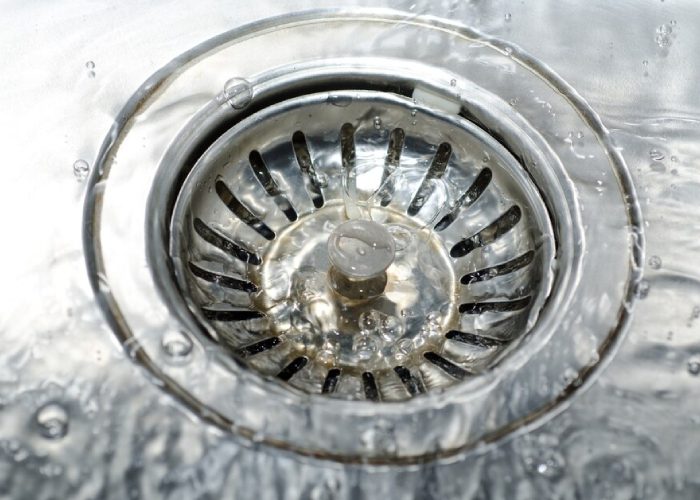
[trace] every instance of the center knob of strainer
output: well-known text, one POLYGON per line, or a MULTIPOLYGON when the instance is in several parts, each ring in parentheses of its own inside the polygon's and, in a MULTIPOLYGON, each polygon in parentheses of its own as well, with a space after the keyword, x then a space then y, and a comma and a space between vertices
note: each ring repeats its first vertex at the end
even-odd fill
POLYGON ((348 278, 361 280, 375 277, 383 273, 393 262, 395 254, 395 245, 392 236, 384 226, 374 221, 357 219, 353 219, 338 226, 331 234, 328 240, 328 254, 332 266, 348 278))
POLYGON ((329 259, 331 264, 331 280, 337 292, 349 298, 356 299, 370 298, 382 293, 386 284, 386 269, 394 262, 395 252, 395 244, 391 235, 384 226, 374 221, 358 219, 353 219, 342 224, 335 228, 329 237, 327 246, 329 259))

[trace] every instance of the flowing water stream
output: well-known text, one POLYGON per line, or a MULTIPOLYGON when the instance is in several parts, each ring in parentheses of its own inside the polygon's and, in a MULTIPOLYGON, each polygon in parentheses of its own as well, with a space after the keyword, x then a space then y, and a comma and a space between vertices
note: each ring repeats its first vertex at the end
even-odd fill
MULTIPOLYGON (((676 0, 599 2, 439 1, 233 2, 207 1, 189 5, 175 3, 5 2, 0 41, 0 65, 4 72, 0 127, 5 166, 1 171, 3 227, 0 340, 0 498, 429 498, 586 499, 697 498, 700 494, 700 129, 699 3, 676 0), (372 423, 339 430, 355 437, 324 436, 321 421, 333 420, 312 399, 280 387, 273 397, 310 405, 289 415, 250 403, 258 386, 245 373, 225 387, 227 363, 211 365, 220 352, 196 336, 186 335, 162 309, 151 309, 145 281, 150 281, 144 240, 112 251, 109 272, 88 277, 83 237, 85 196, 112 190, 124 201, 148 196, 152 180, 141 166, 161 161, 160 152, 173 143, 167 123, 189 121, 188 109, 210 101, 218 91, 235 112, 253 100, 245 69, 260 60, 283 58, 292 45, 279 44, 276 56, 254 52, 245 60, 224 61, 213 83, 195 81, 165 105, 154 106, 136 117, 128 143, 132 155, 101 158, 100 147, 132 95, 151 75, 188 50, 247 23, 320 7, 365 8, 394 20, 348 47, 348 52, 431 58, 436 66, 466 68, 470 78, 446 83, 467 96, 472 79, 505 99, 577 173, 575 204, 584 214, 571 222, 572 254, 599 255, 578 279, 589 292, 553 337, 563 349, 542 359, 553 371, 532 369, 528 394, 512 391, 446 417, 450 400, 428 394, 434 411, 405 422, 389 410, 383 416, 356 414, 372 423), (491 413, 480 420, 479 408, 495 408, 518 414, 522 399, 545 401, 566 386, 569 395, 512 431, 492 440, 491 413), (115 335, 94 295, 90 280, 100 295, 134 298, 128 313, 141 317, 142 338, 115 335), (463 41, 414 28, 432 17, 468 27, 463 41), (624 323, 613 340, 601 347, 597 327, 619 313, 624 323), (475 440, 448 426, 451 417, 470 424, 475 440), (306 425, 321 432, 313 443, 294 436, 306 425), (620 156, 624 170, 598 168, 620 156), (122 176, 105 180, 104 164, 122 176), (586 221, 586 211, 610 215, 586 221), (298 428, 287 422, 288 415, 301 419, 298 428), (346 457, 364 454, 367 463, 346 457), (113 278, 129 274, 131 283, 113 278)), ((534 244, 517 250, 538 250, 533 304, 514 331, 533 327, 550 289, 565 289, 548 266, 547 227, 529 187, 516 193, 492 153, 482 165, 481 155, 464 163, 494 168, 494 184, 524 208, 534 244)), ((362 338, 318 341, 319 356, 332 343, 333 356, 377 370, 405 361, 391 326, 365 366, 362 338)), ((353 181, 362 189, 362 176, 384 162, 392 116, 371 113, 353 181), (373 129, 381 139, 382 155, 374 153, 373 129)), ((279 270, 265 268, 257 278, 266 290, 299 296, 302 309, 313 291, 319 260, 313 269, 281 279, 279 270)), ((448 214, 465 187, 448 172, 430 192, 441 199, 416 234, 448 214)), ((104 246, 115 245, 144 226, 141 211, 105 217, 104 246)), ((428 265, 405 263, 409 281, 444 282, 429 276, 442 257, 428 265)), ((435 299, 446 318, 420 310, 420 329, 452 317, 438 286, 435 299)), ((391 216, 393 240, 400 243, 413 222, 402 214, 391 216)), ((405 115, 407 139, 431 117, 405 115)), ((451 104, 414 92, 416 108, 451 104)), ((296 242, 301 248, 311 235, 335 229, 320 222, 296 242)), ((333 108, 348 113, 354 109, 340 93, 332 96, 333 108)), ((318 44, 318 32, 310 27, 294 43, 318 44)), ((534 166, 531 181, 541 189, 549 170, 534 166)), ((505 127, 499 137, 512 145, 522 138, 505 127)), ((479 334, 493 327, 488 319, 468 325, 479 334)), ((296 192, 283 175, 274 177, 285 194, 296 192)), ((407 184, 420 186, 422 176, 406 169, 407 184)), ((369 393, 358 384, 347 391, 358 399, 369 393)), ((512 237, 495 254, 529 239, 512 237)), ((547 205, 551 220, 562 225, 558 208, 547 205)), ((479 117, 486 122, 502 110, 494 106, 479 117)), ((386 321, 373 312, 360 317, 367 323, 386 321)), ((497 218, 499 211, 485 212, 481 226, 497 218)), ((279 260, 289 266, 295 257, 280 251, 279 260)), ((313 179, 296 187, 314 194, 313 179)), ((411 384, 396 400, 414 396, 411 384)), ((483 296, 499 288, 484 282, 483 296)), ((425 249, 437 243, 423 233, 425 249)), ((476 277, 479 267, 458 270, 476 277)), ((544 146, 538 164, 551 157, 544 146)), ((538 336, 521 348, 534 350, 538 336)), ((422 249, 404 258, 418 261, 422 249)), ((309 314, 320 322, 325 312, 309 314)), ((334 165, 330 156, 317 164, 334 165)))

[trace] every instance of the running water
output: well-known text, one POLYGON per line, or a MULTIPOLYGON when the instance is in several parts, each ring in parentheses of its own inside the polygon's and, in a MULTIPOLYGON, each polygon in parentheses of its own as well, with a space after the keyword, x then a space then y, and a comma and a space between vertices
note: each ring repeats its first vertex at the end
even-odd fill
MULTIPOLYGON (((10 498, 206 498, 210 497, 335 499, 340 498, 698 498, 697 466, 700 455, 694 439, 700 424, 700 274, 698 270, 700 219, 700 114, 697 55, 700 45, 700 7, 692 2, 586 2, 575 5, 560 2, 346 1, 336 5, 397 8, 412 16, 431 15, 468 25, 520 47, 561 76, 599 115, 630 170, 643 215, 646 256, 631 323, 619 349, 592 381, 547 420, 500 443, 443 462, 403 467, 344 466, 256 444, 260 436, 243 439, 201 422, 132 359, 142 356, 139 347, 122 349, 98 307, 86 276, 81 235, 85 181, 110 126, 135 89, 159 67, 204 40, 253 20, 317 6, 311 1, 240 4, 212 0, 198 3, 196 13, 183 6, 15 3, 5 9, 7 29, 2 33, 4 151, 9 161, 2 171, 4 226, 0 378, 0 496, 10 498)), ((583 163, 596 138, 557 122, 556 110, 542 95, 512 95, 511 107, 539 108, 541 132, 564 143, 583 163)), ((175 327, 157 342, 168 367, 182 371, 214 354, 175 327)), ((358 337, 354 352, 369 357, 402 333, 402 318, 369 313, 357 327, 364 331, 383 330, 379 336, 358 337)), ((400 430, 379 419, 358 438, 366 449, 392 450, 400 430)), ((403 40, 402 24, 388 25, 375 44, 420 52, 435 40, 403 40)), ((297 276, 275 275, 281 293, 314 293, 314 273, 297 276)), ((232 108, 246 105, 252 96, 245 80, 234 80, 224 87, 232 108)), ((477 64, 498 71, 505 86, 519 63, 485 55, 477 64)), ((416 233, 397 223, 389 226, 399 255, 415 244, 416 233)), ((161 138, 157 130, 141 140, 144 151, 161 138)), ((214 374, 198 373, 197 384, 210 384, 214 374)), ((461 60, 447 45, 440 48, 446 59, 461 60)), ((178 119, 178 103, 159 111, 178 119)), ((331 342, 319 346, 329 358, 336 355, 331 342)), ((400 357, 405 346, 399 342, 393 355, 400 357)), ((589 352, 584 335, 576 345, 589 352)), ((588 306, 604 307, 605 296, 588 306)), ((386 125, 369 116, 373 128, 386 125)), ((232 62, 228 77, 239 74, 232 62)), ((563 374, 576 384, 577 373, 563 374)), ((236 386, 225 389, 235 399, 236 386)), ((142 259, 142 247, 133 256, 142 259)))

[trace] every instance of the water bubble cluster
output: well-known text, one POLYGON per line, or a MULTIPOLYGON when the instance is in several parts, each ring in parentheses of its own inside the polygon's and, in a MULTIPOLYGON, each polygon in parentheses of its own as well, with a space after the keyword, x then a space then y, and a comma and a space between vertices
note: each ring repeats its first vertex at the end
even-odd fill
POLYGON ((672 35, 673 29, 671 24, 663 24, 658 27, 656 31, 655 41, 657 45, 661 48, 667 48, 671 45, 672 41, 672 35))

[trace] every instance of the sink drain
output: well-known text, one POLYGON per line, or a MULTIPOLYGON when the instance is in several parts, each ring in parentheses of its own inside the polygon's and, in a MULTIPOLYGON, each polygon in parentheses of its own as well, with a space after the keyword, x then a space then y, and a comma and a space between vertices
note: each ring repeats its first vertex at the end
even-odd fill
POLYGON ((502 437, 556 410, 612 352, 632 305, 642 250, 638 210, 625 167, 594 112, 561 79, 514 47, 460 27, 434 21, 367 12, 362 14, 316 13, 261 24, 223 35, 179 58, 148 81, 126 107, 99 155, 86 204, 86 256, 95 291, 118 337, 163 386, 204 419, 247 438, 303 453, 345 462, 404 463, 450 455, 502 437), (176 361, 166 344, 172 338, 189 348, 176 361), (416 41, 419 49, 409 55, 398 39, 416 41))
POLYGON ((258 372, 278 378, 303 391, 353 399, 402 400, 486 372, 525 331, 546 298, 555 240, 544 203, 520 163, 495 139, 469 121, 416 104, 413 99, 385 92, 344 91, 306 95, 265 108, 237 124, 212 144, 194 166, 177 199, 171 225, 172 251, 181 288, 194 306, 194 314, 209 327, 212 337, 258 372))

